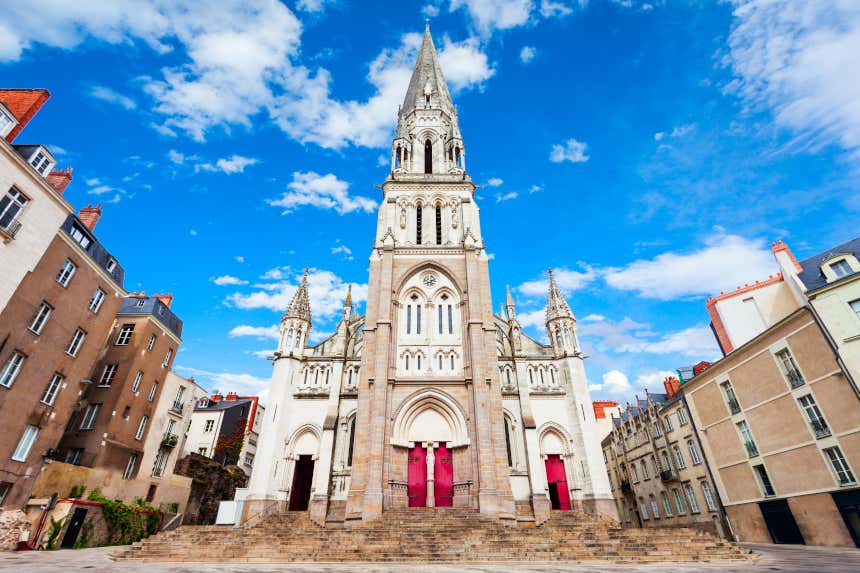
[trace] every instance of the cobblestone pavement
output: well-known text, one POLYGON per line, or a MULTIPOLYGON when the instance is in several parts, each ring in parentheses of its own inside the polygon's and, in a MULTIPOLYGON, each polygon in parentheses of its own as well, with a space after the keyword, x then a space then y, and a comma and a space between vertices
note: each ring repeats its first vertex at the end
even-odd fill
POLYGON ((746 545, 761 555, 755 562, 743 564, 655 564, 651 565, 607 564, 503 563, 479 565, 425 564, 226 564, 222 565, 121 562, 114 562, 110 556, 115 548, 101 548, 78 550, 63 550, 51 552, 0 553, 0 572, 29 573, 82 573, 116 571, 127 573, 375 573, 499 573, 513 571, 528 573, 597 573, 617 571, 628 573, 688 573, 701 572, 742 573, 763 573, 773 571, 788 573, 860 573, 860 550, 796 546, 746 545))

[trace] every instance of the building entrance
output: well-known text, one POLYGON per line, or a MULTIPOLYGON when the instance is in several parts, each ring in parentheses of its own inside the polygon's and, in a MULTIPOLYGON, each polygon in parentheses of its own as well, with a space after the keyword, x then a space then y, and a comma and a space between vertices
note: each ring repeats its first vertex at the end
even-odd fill
POLYGON ((436 507, 453 507, 453 461, 452 452, 443 444, 438 447, 435 451, 434 476, 434 495, 436 507))
POLYGON ((309 455, 300 455, 295 463, 289 506, 289 511, 304 511, 308 509, 314 470, 314 463, 313 456, 309 455))
POLYGON ((427 496, 427 476, 426 449, 417 443, 408 454, 408 466, 407 481, 408 507, 425 507, 427 496))
POLYGON ((548 487, 552 509, 559 510, 571 510, 569 493, 564 465, 564 463, 559 454, 547 455, 545 463, 548 487))

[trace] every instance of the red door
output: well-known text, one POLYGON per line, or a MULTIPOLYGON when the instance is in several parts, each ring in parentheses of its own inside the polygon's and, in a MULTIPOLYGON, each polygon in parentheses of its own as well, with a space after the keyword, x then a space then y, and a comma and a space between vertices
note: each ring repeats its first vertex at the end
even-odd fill
POLYGON ((409 507, 426 507, 427 489, 427 474, 426 451, 421 445, 415 445, 408 455, 408 478, 407 482, 408 502, 409 507))
POLYGON ((452 453, 445 445, 441 445, 435 450, 434 469, 434 485, 435 507, 453 507, 453 464, 452 453))
POLYGON ((548 483, 551 495, 550 496, 553 509, 567 510, 571 509, 569 494, 564 464, 559 455, 556 454, 552 455, 548 455, 545 464, 548 483))

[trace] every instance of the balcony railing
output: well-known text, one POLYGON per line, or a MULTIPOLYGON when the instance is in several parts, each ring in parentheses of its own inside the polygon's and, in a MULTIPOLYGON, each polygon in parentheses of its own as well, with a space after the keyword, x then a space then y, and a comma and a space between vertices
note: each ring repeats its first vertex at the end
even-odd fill
POLYGON ((744 444, 748 453, 749 457, 755 457, 759 455, 759 452, 755 443, 751 442, 745 442, 744 444))
POLYGON ((620 488, 622 492, 627 493, 632 493, 632 489, 629 481, 623 480, 622 480, 620 484, 620 488))
POLYGON ((797 388, 803 385, 805 382, 801 374, 796 370, 788 370, 786 374, 792 388, 797 388))
POLYGON ((0 233, 7 236, 11 239, 15 237, 17 233, 20 229, 22 225, 20 221, 14 219, 5 223, 0 223, 0 233))
POLYGON ((173 413, 181 414, 183 410, 183 404, 180 402, 175 402, 170 406, 170 411, 175 412, 173 413))
POLYGON ((676 474, 674 470, 664 470, 660 472, 660 477, 663 482, 679 481, 678 475, 676 474))
POLYGON ((831 436, 831 431, 827 425, 822 421, 814 420, 810 422, 816 438, 822 438, 831 436))
POLYGON ((729 398, 728 403, 730 410, 732 414, 737 414, 741 412, 741 409, 738 402, 735 398, 729 398))
POLYGON ((161 447, 168 448, 173 448, 177 446, 178 440, 178 436, 174 434, 165 434, 161 442, 161 447))

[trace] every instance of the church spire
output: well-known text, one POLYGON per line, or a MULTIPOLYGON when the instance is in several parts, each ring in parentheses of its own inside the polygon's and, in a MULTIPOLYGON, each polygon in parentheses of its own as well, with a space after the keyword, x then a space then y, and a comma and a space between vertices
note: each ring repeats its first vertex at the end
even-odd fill
POLYGON ((303 277, 299 287, 295 293, 284 315, 284 318, 298 318, 311 323, 311 312, 309 300, 307 283, 308 279, 309 271, 306 267, 304 271, 303 277))
POLYGON ((510 286, 506 284, 506 310, 508 319, 514 319, 516 316, 516 306, 511 291, 510 286))
POLYGON ((548 300, 546 310, 546 321, 549 322, 557 318, 574 318, 571 309, 557 285, 553 274, 553 270, 549 268, 549 285, 548 300))
POLYGON ((546 326, 549 339, 556 355, 561 356, 572 354, 579 355, 580 349, 576 329, 576 320, 567 302, 555 281, 553 270, 549 268, 549 288, 546 312, 546 326))
POLYGON ((425 27, 422 43, 401 110, 401 115, 405 116, 416 109, 425 109, 430 108, 441 109, 449 113, 454 112, 454 106, 440 66, 428 23, 425 27))

